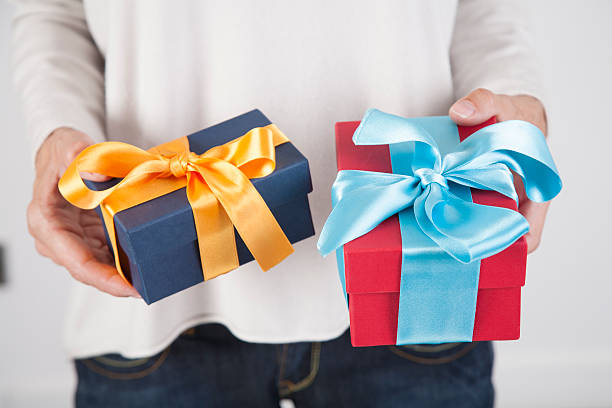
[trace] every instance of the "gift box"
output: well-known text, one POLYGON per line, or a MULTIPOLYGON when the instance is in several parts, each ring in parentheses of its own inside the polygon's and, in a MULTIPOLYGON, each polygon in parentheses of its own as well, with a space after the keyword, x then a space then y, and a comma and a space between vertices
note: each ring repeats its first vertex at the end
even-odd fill
MULTIPOLYGON (((357 346, 391 345, 396 343, 402 250, 401 236, 398 216, 394 215, 370 232, 344 245, 344 259, 346 286, 348 297, 352 345, 357 346)), ((474 326, 473 341, 518 339, 520 334, 520 310, 521 288, 525 282, 527 249, 525 238, 521 238, 502 252, 482 260, 474 326)), ((338 170, 356 169, 385 172, 392 172, 388 145, 355 146, 352 137, 360 122, 338 122, 335 127, 338 170)), ((515 201, 497 192, 471 189, 474 203, 517 209, 515 201)), ((461 141, 480 128, 495 123, 494 118, 476 127, 457 127, 461 141)))
MULTIPOLYGON (((204 281, 202 264, 207 258, 201 254, 192 205, 188 199, 187 186, 117 212, 113 217, 119 266, 123 276, 138 290, 147 305, 204 281)), ((314 235, 314 230, 307 196, 312 190, 308 161, 290 141, 275 146, 271 156, 275 162, 273 172, 263 177, 251 178, 250 182, 267 206, 289 242, 294 243, 314 235)), ((189 150, 194 154, 199 155, 216 146, 224 145, 255 129, 272 126, 270 120, 257 109, 187 136, 189 150)), ((238 265, 252 261, 254 257, 238 231, 234 228, 235 245, 238 265)), ((107 191, 122 180, 117 178, 107 182, 101 183, 85 182, 91 190, 107 191)), ((257 215, 247 216, 247 221, 257 228, 257 215)), ((107 240, 112 253, 113 244, 107 230, 107 240)), ((98 214, 102 217, 101 207, 97 207, 98 214)), ((259 246, 264 247, 267 242, 259 242, 259 246)))
MULTIPOLYGON (((369 131, 382 134, 374 143, 355 144, 353 138, 361 122, 338 122, 335 127, 338 176, 333 194, 334 209, 322 232, 319 245, 324 253, 336 247, 340 277, 349 308, 351 339, 353 346, 368 346, 462 341, 511 340, 519 338, 521 288, 525 282, 527 246, 524 238, 525 226, 518 228, 520 220, 500 224, 499 229, 507 228, 506 244, 501 244, 488 256, 461 262, 448 254, 443 236, 437 236, 435 227, 431 233, 436 240, 425 235, 420 226, 428 228, 412 207, 398 206, 398 210, 384 210, 385 199, 368 201, 367 196, 349 196, 376 183, 381 184, 375 196, 388 195, 392 184, 410 182, 410 189, 404 187, 393 193, 408 195, 407 191, 414 188, 416 195, 423 193, 432 194, 423 178, 411 177, 422 173, 414 163, 422 162, 422 146, 415 143, 395 143, 402 132, 409 134, 408 139, 419 141, 421 132, 434 139, 430 144, 439 146, 443 157, 457 149, 460 143, 479 130, 495 124, 494 118, 476 127, 457 127, 446 117, 421 118, 389 127, 387 122, 397 122, 398 118, 377 111, 373 113, 380 120, 369 125, 369 131), (388 211, 387 215, 352 235, 348 232, 362 215, 378 211, 388 211), (354 199, 353 208, 338 207, 338 201, 354 199), (397 173, 409 175, 404 179, 389 177, 380 179, 381 172, 388 176, 397 173), (332 234, 349 236, 344 243, 332 234), (344 213, 349 220, 341 222, 339 212, 344 213), (355 185, 348 189, 349 175, 355 185), (392 144, 380 144, 386 137, 392 144)), ((513 180, 510 172, 495 164, 490 168, 507 172, 504 189, 499 182, 496 187, 507 195, 494 190, 485 190, 486 180, 481 177, 484 166, 477 168, 471 181, 465 174, 465 166, 444 180, 425 174, 426 180, 432 180, 468 202, 517 211, 517 202, 508 191, 513 180), (459 186, 454 179, 471 186, 459 186)), ((550 186, 544 195, 551 198, 561 189, 552 160, 545 147, 539 146, 544 152, 540 158, 550 168, 550 186)), ((453 208, 443 207, 446 217, 459 225, 465 215, 452 213, 453 208)), ((436 217, 434 205, 429 211, 436 217)), ((540 167, 529 161, 532 168, 540 167)), ((505 146, 498 147, 496 154, 505 146)))

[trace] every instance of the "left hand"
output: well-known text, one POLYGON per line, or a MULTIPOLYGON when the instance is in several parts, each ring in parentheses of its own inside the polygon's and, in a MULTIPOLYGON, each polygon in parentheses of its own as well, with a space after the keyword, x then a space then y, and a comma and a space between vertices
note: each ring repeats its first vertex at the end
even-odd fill
MULTIPOLYGON (((511 120, 521 120, 529 122, 538 127, 547 136, 547 122, 545 110, 541 102, 536 98, 526 95, 511 96, 496 94, 486 89, 477 89, 455 103, 449 110, 449 115, 453 121, 459 125, 470 126, 477 125, 494 116, 500 121, 511 120)), ((549 202, 541 203, 533 202, 527 198, 521 179, 515 175, 515 185, 519 198, 519 211, 527 220, 530 226, 529 232, 525 236, 529 253, 533 252, 540 243, 549 202)))

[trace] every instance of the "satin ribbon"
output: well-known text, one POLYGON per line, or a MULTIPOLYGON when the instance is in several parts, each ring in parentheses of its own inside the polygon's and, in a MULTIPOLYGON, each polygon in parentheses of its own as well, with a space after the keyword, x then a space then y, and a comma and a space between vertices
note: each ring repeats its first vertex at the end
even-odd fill
POLYGON ((188 200, 192 208, 198 241, 204 279, 208 280, 239 267, 234 232, 234 226, 264 272, 293 252, 293 248, 263 199, 251 183, 250 179, 267 176, 275 170, 275 147, 289 140, 274 124, 252 129, 244 135, 223 145, 216 146, 199 155, 190 151, 188 137, 182 137, 146 151, 128 144, 117 142, 104 142, 89 147, 82 151, 70 165, 60 180, 58 185, 61 193, 70 203, 83 209, 93 209, 99 204, 112 246, 116 267, 121 276, 127 281, 121 269, 118 253, 113 216, 121 211, 185 187, 188 200), (90 190, 83 182, 79 172, 97 173, 122 180, 114 186, 101 191, 90 190))
POLYGON ((344 170, 339 172, 332 188, 333 209, 323 228, 317 246, 323 256, 341 247, 346 243, 370 231, 384 220, 399 213, 403 249, 398 336, 398 344, 423 342, 470 341, 472 332, 478 282, 479 260, 502 251, 528 231, 529 225, 521 214, 513 210, 476 204, 471 201, 470 188, 493 190, 517 200, 511 169, 522 178, 527 195, 531 200, 540 202, 552 199, 561 190, 561 180, 542 133, 537 127, 522 121, 506 121, 482 128, 460 144, 456 125, 447 117, 433 117, 408 119, 371 109, 366 114, 352 139, 356 145, 389 144, 393 174, 358 170, 344 170))

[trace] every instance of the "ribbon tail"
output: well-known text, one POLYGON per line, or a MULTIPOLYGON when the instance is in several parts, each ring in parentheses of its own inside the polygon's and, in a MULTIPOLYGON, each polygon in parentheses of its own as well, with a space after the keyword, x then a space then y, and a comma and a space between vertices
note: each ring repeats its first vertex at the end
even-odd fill
POLYGON ((263 199, 249 181, 246 193, 250 214, 245 216, 239 211, 232 207, 228 212, 229 217, 233 222, 239 234, 263 271, 266 271, 275 266, 288 256, 294 252, 293 247, 275 218, 263 199))
POLYGON ((102 217, 110 241, 116 268, 119 274, 124 281, 129 284, 133 285, 125 275, 122 269, 119 255, 116 234, 114 223, 114 214, 108 206, 103 203, 99 206, 102 217))
POLYGON ((200 174, 189 172, 187 176, 187 196, 192 209, 198 242, 200 257, 204 279, 206 281, 235 269, 239 266, 233 225, 227 214, 200 174))
POLYGON ((344 247, 341 247, 335 250, 336 260, 339 278, 345 301, 348 307, 348 296, 346 288, 346 281, 344 255, 344 247))
POLYGON ((500 252, 508 247, 529 230, 529 225, 522 215, 514 210, 477 204, 463 200, 432 182, 428 187, 427 193, 419 197, 415 202, 414 210, 417 222, 422 231, 427 235, 449 254, 462 263, 468 263, 485 258, 500 252))
MULTIPOLYGON (((233 165, 225 161, 214 159, 205 166, 195 166, 218 201, 225 213, 227 218, 221 222, 233 231, 234 226, 247 247, 264 272, 280 262, 293 252, 293 248, 274 216, 261 196, 244 173, 233 165)), ((228 247, 235 252, 235 246, 231 246, 227 241, 228 247)), ((219 240, 218 245, 222 245, 219 240)))
POLYGON ((251 215, 244 216, 233 208, 228 213, 241 237, 263 271, 266 271, 278 264, 288 256, 294 252, 293 247, 275 218, 263 199, 249 181, 247 189, 246 196, 251 197, 248 201, 251 215))
POLYGON ((407 209, 399 213, 402 241, 406 246, 402 252, 402 260, 398 312, 398 323, 396 344, 440 343, 458 341, 472 341, 479 278, 480 262, 476 261, 466 264, 460 262, 445 252, 434 249, 435 245, 421 230, 415 221, 413 209, 407 209), (415 251, 414 248, 429 248, 429 251, 415 251))

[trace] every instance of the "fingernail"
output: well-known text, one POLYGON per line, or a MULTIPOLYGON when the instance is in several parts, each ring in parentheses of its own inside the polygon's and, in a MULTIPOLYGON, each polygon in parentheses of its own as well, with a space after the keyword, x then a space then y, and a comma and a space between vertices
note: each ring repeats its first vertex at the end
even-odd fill
POLYGON ((455 103, 451 109, 452 112, 463 118, 468 118, 474 114, 476 110, 475 106, 467 100, 461 100, 455 103))

